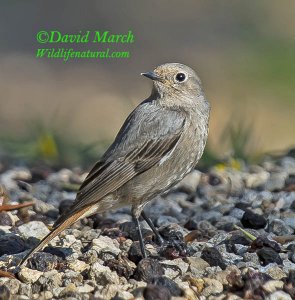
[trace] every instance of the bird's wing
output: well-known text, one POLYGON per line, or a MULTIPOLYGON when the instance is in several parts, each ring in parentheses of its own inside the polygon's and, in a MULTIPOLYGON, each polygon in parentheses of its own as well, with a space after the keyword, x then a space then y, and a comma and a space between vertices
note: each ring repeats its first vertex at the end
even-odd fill
MULTIPOLYGON (((133 111, 123 125, 114 142, 106 152, 101 161, 97 162, 81 186, 76 199, 70 210, 71 215, 76 212, 99 201, 103 197, 119 188, 135 176, 147 170, 157 163, 174 148, 182 134, 185 121, 185 117, 179 112, 160 109, 149 103, 143 103, 133 111)), ((66 214, 58 219, 54 225, 55 228, 57 225, 70 215, 66 214)))

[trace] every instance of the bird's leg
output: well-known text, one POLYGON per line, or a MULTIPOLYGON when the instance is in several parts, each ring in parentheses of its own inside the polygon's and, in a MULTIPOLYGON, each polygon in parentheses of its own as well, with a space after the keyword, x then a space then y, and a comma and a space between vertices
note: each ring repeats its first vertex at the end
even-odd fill
POLYGON ((136 226, 137 234, 138 232, 138 237, 143 258, 146 258, 147 256, 145 249, 145 246, 142 234, 140 225, 138 217, 134 214, 133 215, 133 219, 136 226))
POLYGON ((160 244, 160 246, 164 244, 164 240, 155 227, 153 223, 150 218, 146 215, 144 211, 142 211, 141 214, 142 218, 145 220, 152 230, 158 240, 160 244))

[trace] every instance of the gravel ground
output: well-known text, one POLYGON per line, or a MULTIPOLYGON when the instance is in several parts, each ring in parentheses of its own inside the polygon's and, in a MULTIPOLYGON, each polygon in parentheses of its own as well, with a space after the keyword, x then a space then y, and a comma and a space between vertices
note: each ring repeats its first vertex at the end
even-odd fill
POLYGON ((0 173, 0 183, 8 192, 7 198, 3 189, 0 201, 3 206, 33 201, 33 206, 9 211, 3 208, 0 212, 0 270, 10 273, 0 272, 0 299, 180 299, 287 299, 295 299, 295 158, 285 157, 275 162, 266 161, 260 165, 245 166, 240 170, 215 166, 205 174, 195 170, 167 194, 152 201, 145 209, 165 240, 163 247, 159 246, 152 232, 145 222, 141 223, 149 257, 141 260, 139 244, 129 208, 125 208, 79 221, 56 238, 41 252, 36 253, 21 270, 14 267, 18 261, 44 236, 60 213, 67 209, 75 197, 75 190, 87 175, 79 170, 64 169, 54 172, 47 168, 11 168, 0 173))

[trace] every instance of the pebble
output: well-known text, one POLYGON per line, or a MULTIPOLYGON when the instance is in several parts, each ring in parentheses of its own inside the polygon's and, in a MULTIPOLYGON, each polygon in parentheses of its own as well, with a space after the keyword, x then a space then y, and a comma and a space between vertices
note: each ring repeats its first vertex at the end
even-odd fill
POLYGON ((8 287, 4 285, 0 285, 0 299, 3 300, 7 300, 5 299, 9 300, 10 299, 10 295, 11 295, 10 291, 8 287))
POLYGON ((4 255, 5 254, 13 254, 23 252, 25 249, 26 251, 26 246, 24 240, 20 237, 11 233, 8 233, 8 234, 0 236, 0 246, 1 244, 0 251, 0 256, 4 255))
POLYGON ((246 210, 242 217, 241 221, 242 225, 246 228, 258 229, 263 228, 266 226, 267 222, 267 220, 261 215, 255 213, 250 210, 246 210))
POLYGON ((207 297, 211 295, 216 295, 220 294, 223 290, 223 285, 218 280, 209 278, 203 278, 204 282, 204 289, 203 289, 201 294, 206 297, 207 297))
POLYGON ((57 267, 58 261, 57 257, 49 253, 43 252, 39 252, 37 253, 36 253, 30 258, 28 262, 28 266, 32 269, 37 270, 43 272, 49 271, 54 269, 57 267))
POLYGON ((277 291, 275 292, 270 295, 266 297, 266 300, 292 300, 291 296, 288 294, 282 291, 277 291))
POLYGON ((176 282, 169 278, 165 276, 160 276, 156 277, 153 277, 151 280, 151 284, 155 285, 159 287, 163 287, 168 289, 171 295, 175 297, 181 296, 183 295, 183 291, 176 282))
POLYGON ((226 267, 225 263, 222 256, 219 251, 215 248, 211 247, 207 247, 202 251, 201 256, 202 259, 209 263, 210 266, 218 266, 222 269, 225 269, 226 267))
POLYGON ((264 247, 262 248, 257 250, 256 252, 262 264, 265 265, 272 263, 282 264, 282 260, 279 255, 276 251, 269 247, 264 247))
POLYGON ((279 280, 270 280, 268 281, 262 286, 265 291, 269 293, 273 293, 274 292, 278 289, 282 289, 284 284, 284 282, 279 280))
POLYGON ((40 221, 32 221, 18 227, 18 231, 20 234, 22 236, 27 239, 31 237, 38 238, 36 239, 41 239, 50 232, 50 231, 44 223, 40 221))
POLYGON ((119 278, 116 272, 111 271, 109 267, 104 266, 97 262, 90 267, 90 271, 88 272, 89 276, 89 278, 95 280, 98 284, 102 285, 115 284, 119 284, 119 278))
POLYGON ((169 290, 165 287, 149 284, 143 291, 143 296, 145 300, 153 300, 157 299, 166 300, 170 300, 171 298, 171 294, 169 290))
POLYGON ((83 261, 79 260, 75 260, 71 262, 66 263, 69 268, 70 269, 76 272, 81 273, 86 270, 89 269, 90 266, 86 263, 83 261))
POLYGON ((201 258, 197 257, 188 257, 187 259, 189 266, 190 272, 191 272, 193 276, 197 277, 201 277, 205 274, 206 268, 210 266, 208 262, 201 258))
POLYGON ((18 277, 22 282, 27 283, 33 283, 37 281, 43 273, 43 272, 37 270, 33 270, 25 267, 24 268, 23 267, 19 273, 18 272, 18 277))
POLYGON ((121 251, 119 248, 119 243, 115 240, 107 236, 99 236, 99 238, 95 239, 92 240, 92 245, 91 249, 95 250, 100 255, 104 252, 110 253, 114 255, 115 256, 117 256, 121 251))
POLYGON ((140 281, 142 280, 147 282, 151 282, 151 281, 154 277, 158 277, 164 275, 165 272, 163 267, 161 263, 158 261, 154 259, 150 258, 144 258, 139 262, 135 271, 134 276, 135 279, 140 281))
POLYGON ((160 262, 164 268, 165 276, 166 276, 172 279, 178 277, 178 276, 182 277, 187 271, 188 270, 189 264, 184 262, 181 258, 176 258, 178 259, 170 260, 165 260, 160 262))
POLYGON ((14 221, 13 217, 10 213, 3 211, 1 212, 0 213, 0 226, 10 226, 14 225, 14 221))
POLYGON ((291 235, 294 231, 293 229, 286 224, 285 223, 283 220, 279 219, 275 219, 270 222, 269 227, 270 232, 271 232, 279 236, 286 235, 291 235))

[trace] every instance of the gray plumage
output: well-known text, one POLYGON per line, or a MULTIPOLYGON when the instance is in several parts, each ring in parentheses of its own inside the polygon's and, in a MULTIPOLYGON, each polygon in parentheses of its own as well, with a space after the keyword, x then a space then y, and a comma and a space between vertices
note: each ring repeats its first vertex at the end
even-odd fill
POLYGON ((63 215, 55 222, 52 232, 46 237, 41 242, 24 260, 33 253, 41 248, 66 227, 83 217, 131 204, 133 215, 138 218, 145 204, 156 196, 166 191, 181 180, 184 176, 192 170, 202 155, 206 143, 208 132, 208 124, 210 107, 204 95, 199 78, 192 69, 184 65, 176 63, 160 65, 152 72, 142 74, 154 80, 151 96, 134 109, 124 123, 115 140, 100 160, 93 168, 81 186, 74 203, 70 210, 63 215))

